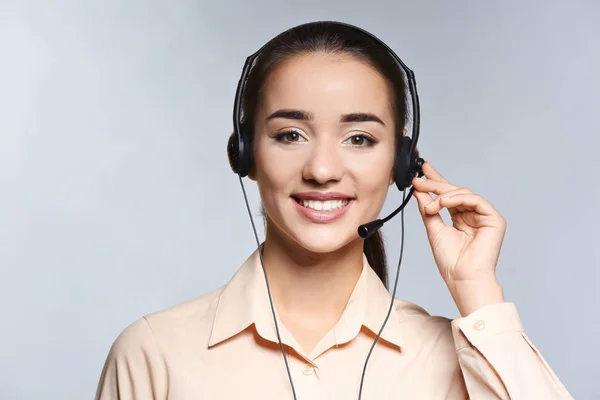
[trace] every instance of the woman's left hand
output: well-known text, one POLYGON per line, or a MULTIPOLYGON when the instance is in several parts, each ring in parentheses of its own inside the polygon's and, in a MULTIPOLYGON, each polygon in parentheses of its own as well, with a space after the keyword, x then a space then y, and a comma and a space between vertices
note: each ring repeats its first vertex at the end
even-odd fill
POLYGON ((501 287, 496 278, 496 267, 506 230, 506 222, 502 215, 485 199, 467 188, 454 185, 445 180, 440 173, 433 168, 427 161, 423 166, 423 173, 427 179, 413 178, 414 191, 423 220, 436 264, 443 279, 447 285, 462 315, 465 316, 485 305, 504 301, 501 287), (439 213, 444 207, 448 210, 452 220, 452 225, 446 225, 439 213), (434 199, 429 193, 439 195, 434 199))

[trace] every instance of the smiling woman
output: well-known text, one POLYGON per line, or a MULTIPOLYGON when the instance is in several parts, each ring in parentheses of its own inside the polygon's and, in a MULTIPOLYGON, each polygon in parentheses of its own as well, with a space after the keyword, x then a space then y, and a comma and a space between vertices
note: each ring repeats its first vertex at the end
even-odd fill
POLYGON ((462 317, 454 320, 432 316, 415 304, 394 298, 388 293, 385 251, 379 232, 363 240, 356 228, 379 217, 390 185, 398 182, 399 156, 408 142, 405 135, 408 113, 405 78, 397 61, 383 44, 366 32, 341 23, 319 22, 298 26, 279 35, 265 46, 250 70, 241 98, 241 120, 229 144, 231 164, 239 175, 240 151, 247 151, 248 177, 258 185, 266 224, 266 238, 225 286, 180 305, 145 316, 124 330, 112 346, 98 386, 96 399, 350 399, 363 396, 368 399, 572 399, 523 330, 514 304, 506 302, 494 271, 506 228, 504 219, 484 197, 446 181, 428 162, 421 167, 426 179, 410 179, 437 266, 462 317), (439 213, 444 208, 450 212, 453 225, 445 225, 439 213), (248 148, 231 150, 243 132, 248 148), (364 362, 373 353, 370 365, 364 362))

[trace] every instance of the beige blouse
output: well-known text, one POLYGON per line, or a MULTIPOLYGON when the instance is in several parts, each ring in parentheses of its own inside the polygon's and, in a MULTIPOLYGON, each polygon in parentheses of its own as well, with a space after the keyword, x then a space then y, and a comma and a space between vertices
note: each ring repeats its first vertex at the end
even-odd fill
MULTIPOLYGON (((212 292, 171 308, 145 316, 126 328, 118 337, 111 348, 102 371, 96 395, 97 400, 166 400, 241 399, 282 400, 293 398, 281 351, 278 344, 259 256, 257 250, 247 259, 228 284, 212 292)), ((555 400, 572 398, 523 331, 515 306, 511 302, 486 306, 466 317, 453 320, 430 315, 419 306, 395 299, 395 307, 369 361, 362 394, 363 400, 398 399, 469 399, 555 400)), ((306 354, 278 319, 280 333, 288 355, 288 360, 298 400, 357 399, 361 375, 367 353, 388 311, 391 296, 365 259, 362 272, 339 322, 322 339, 310 354, 306 354)))

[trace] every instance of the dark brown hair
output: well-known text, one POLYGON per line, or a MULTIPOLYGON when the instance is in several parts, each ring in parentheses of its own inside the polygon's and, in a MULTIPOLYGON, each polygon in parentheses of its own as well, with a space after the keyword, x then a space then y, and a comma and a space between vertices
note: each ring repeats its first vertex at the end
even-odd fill
MULTIPOLYGON (((249 133, 251 146, 253 142, 253 132, 255 113, 260 100, 260 93, 267 76, 280 64, 291 57, 315 52, 348 55, 366 63, 379 72, 386 80, 390 88, 392 108, 394 112, 396 131, 396 145, 400 145, 408 113, 405 76, 398 64, 387 49, 370 36, 348 26, 333 22, 314 22, 297 26, 278 35, 266 45, 253 66, 247 81, 242 101, 242 116, 241 123, 242 129, 249 133)), ((382 234, 378 231, 364 241, 364 252, 370 265, 387 288, 388 285, 387 260, 382 234)))

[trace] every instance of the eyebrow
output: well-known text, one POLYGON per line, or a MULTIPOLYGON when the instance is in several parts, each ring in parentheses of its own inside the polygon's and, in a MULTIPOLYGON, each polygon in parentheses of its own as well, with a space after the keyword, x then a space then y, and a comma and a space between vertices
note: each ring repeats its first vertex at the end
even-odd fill
POLYGON ((376 122, 384 126, 386 125, 380 118, 373 114, 369 113, 352 113, 348 114, 342 115, 341 122, 376 122))
POLYGON ((308 112, 300 110, 282 109, 283 110, 278 110, 269 115, 266 119, 267 121, 272 119, 279 118, 285 119, 300 120, 307 121, 313 119, 313 115, 308 112))
MULTIPOLYGON (((266 121, 277 118, 297 120, 308 121, 314 118, 313 114, 309 112, 301 110, 284 109, 278 110, 269 115, 266 119, 266 121)), ((347 114, 343 114, 339 121, 345 123, 354 122, 376 122, 384 126, 386 124, 378 117, 371 113, 351 113, 347 114)))

